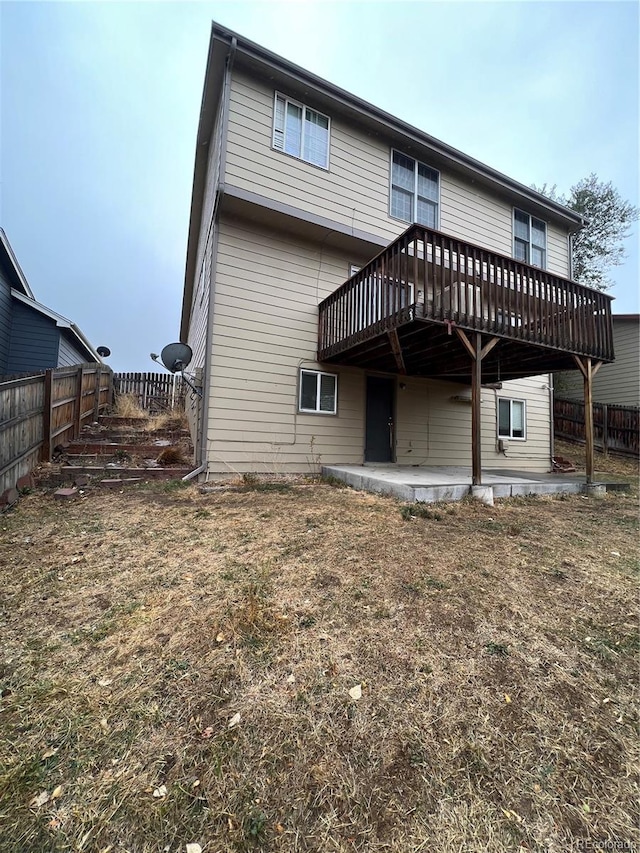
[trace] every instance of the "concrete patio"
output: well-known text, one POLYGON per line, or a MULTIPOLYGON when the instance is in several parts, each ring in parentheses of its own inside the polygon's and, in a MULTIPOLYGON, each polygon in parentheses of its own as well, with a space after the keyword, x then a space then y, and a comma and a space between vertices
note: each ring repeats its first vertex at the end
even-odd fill
MULTIPOLYGON (((401 500, 415 502, 455 501, 472 494, 472 482, 471 467, 461 466, 431 466, 371 465, 359 465, 323 466, 322 474, 342 481, 353 488, 395 496, 401 500)), ((604 492, 608 488, 625 488, 621 483, 599 483, 586 486, 584 476, 560 474, 524 472, 506 469, 492 469, 482 471, 482 487, 474 487, 473 495, 490 504, 493 499, 530 495, 550 495, 588 491, 595 494, 604 492)))

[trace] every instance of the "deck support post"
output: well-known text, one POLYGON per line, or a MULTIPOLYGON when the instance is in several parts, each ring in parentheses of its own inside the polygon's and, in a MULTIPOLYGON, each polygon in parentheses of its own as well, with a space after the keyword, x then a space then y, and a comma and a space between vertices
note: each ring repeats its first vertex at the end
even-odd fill
POLYGON ((472 445, 472 486, 481 485, 481 378, 482 374, 481 335, 478 331, 474 333, 474 356, 472 364, 472 411, 471 415, 472 445))
POLYGON ((603 362, 597 362, 593 363, 591 357, 581 357, 574 355, 573 357, 583 376, 584 384, 584 406, 585 428, 585 453, 586 483, 589 485, 593 483, 594 467, 594 430, 593 413, 592 380, 603 362))
POLYGON ((492 338, 482 347, 482 336, 480 332, 473 333, 473 342, 469 340, 466 333, 461 329, 454 327, 455 332, 470 356, 472 361, 471 370, 471 399, 472 405, 471 422, 472 444, 472 486, 481 486, 481 400, 482 370, 482 360, 495 347, 500 339, 496 337, 492 338))

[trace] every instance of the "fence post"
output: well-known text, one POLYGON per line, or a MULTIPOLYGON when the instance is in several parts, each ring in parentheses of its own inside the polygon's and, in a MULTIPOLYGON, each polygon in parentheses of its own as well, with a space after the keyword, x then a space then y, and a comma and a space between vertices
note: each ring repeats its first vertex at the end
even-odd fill
POLYGON ((606 458, 608 454, 608 405, 603 403, 601 407, 602 415, 602 437, 603 453, 606 458))
POLYGON ((75 401, 74 420, 74 437, 77 438, 80 434, 82 419, 83 384, 84 370, 83 366, 78 367, 76 379, 77 385, 75 401))
POLYGON ((100 408, 101 380, 102 375, 101 366, 98 365, 95 372, 95 389, 93 418, 94 422, 98 421, 100 408))
POLYGON ((52 411, 52 398, 53 370, 51 369, 45 371, 44 384, 43 421, 43 442, 41 452, 41 461, 46 462, 51 462, 51 456, 52 411))

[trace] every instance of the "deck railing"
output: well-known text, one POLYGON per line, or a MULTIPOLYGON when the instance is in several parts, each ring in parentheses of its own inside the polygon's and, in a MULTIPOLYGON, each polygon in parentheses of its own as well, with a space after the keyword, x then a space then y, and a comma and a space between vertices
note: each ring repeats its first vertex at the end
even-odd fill
POLYGON ((320 304, 318 358, 322 361, 380 334, 415 320, 453 322, 461 328, 475 330, 607 361, 613 360, 611 297, 554 274, 419 225, 413 225, 398 238, 320 304))

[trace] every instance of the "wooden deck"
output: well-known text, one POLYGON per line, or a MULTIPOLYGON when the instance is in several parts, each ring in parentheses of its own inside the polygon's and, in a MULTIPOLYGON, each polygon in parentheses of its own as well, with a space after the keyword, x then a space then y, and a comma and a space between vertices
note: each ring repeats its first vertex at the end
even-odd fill
POLYGON ((562 277, 430 229, 415 224, 319 305, 318 361, 378 370, 467 381, 472 373, 468 354, 453 330, 480 332, 485 339, 499 338, 482 363, 483 382, 491 382, 575 367, 574 354, 605 363, 614 360, 610 297, 562 277))

